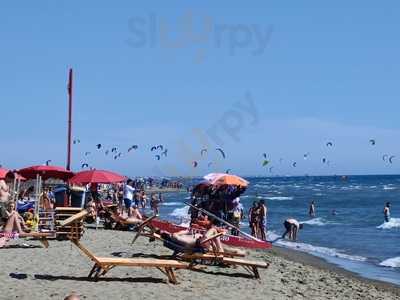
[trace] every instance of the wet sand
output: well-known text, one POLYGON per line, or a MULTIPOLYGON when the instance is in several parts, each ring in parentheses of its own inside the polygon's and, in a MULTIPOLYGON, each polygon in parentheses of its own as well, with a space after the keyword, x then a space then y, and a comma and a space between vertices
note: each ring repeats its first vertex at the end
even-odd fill
MULTIPOLYGON (((251 279, 246 271, 241 269, 209 267, 201 271, 177 270, 176 274, 180 283, 176 285, 168 284, 164 275, 156 269, 128 268, 116 268, 105 277, 96 282, 86 279, 92 265, 91 261, 69 242, 51 242, 48 249, 41 248, 40 242, 19 240, 11 243, 9 248, 0 249, 1 268, 0 277, 1 294, 0 299, 62 299, 71 292, 76 292, 84 299, 192 299, 199 297, 203 299, 371 299, 400 299, 400 288, 393 285, 360 278, 352 273, 344 271, 319 259, 306 254, 279 248, 268 251, 252 251, 249 258, 268 262, 272 265, 266 270, 260 270, 261 281, 251 279), (27 248, 20 247, 24 242, 35 247, 27 248)), ((94 230, 87 230, 81 242, 97 256, 130 257, 161 255, 170 255, 171 251, 163 247, 160 242, 149 243, 148 239, 141 237, 131 248, 130 243, 135 233, 129 232, 94 230)))

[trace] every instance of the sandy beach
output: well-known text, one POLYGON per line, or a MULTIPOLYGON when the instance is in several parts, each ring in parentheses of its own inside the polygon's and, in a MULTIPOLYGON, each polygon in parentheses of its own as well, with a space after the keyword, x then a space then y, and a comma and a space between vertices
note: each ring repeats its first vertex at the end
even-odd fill
MULTIPOLYGON (((200 297, 206 299, 400 299, 400 288, 389 284, 359 278, 351 273, 344 271, 309 255, 278 248, 268 251, 253 251, 249 253, 251 259, 267 261, 271 263, 270 269, 260 271, 262 281, 251 279, 243 269, 209 267, 205 270, 197 271, 180 270, 176 271, 180 283, 176 285, 168 284, 165 276, 156 269, 126 268, 118 268, 111 271, 106 277, 96 282, 89 281, 86 277, 92 265, 89 259, 81 254, 78 249, 69 242, 51 242, 48 249, 43 249, 38 241, 25 241, 33 247, 27 248, 23 246, 24 240, 12 241, 8 248, 0 250, 2 269, 0 274, 1 290, 0 299, 62 299, 71 292, 76 292, 84 299, 185 299, 200 297)), ((148 239, 140 238, 133 247, 129 246, 134 233, 130 232, 96 230, 88 229, 81 242, 98 256, 133 257, 151 255, 170 255, 171 251, 165 248, 158 242, 149 243, 148 239)))

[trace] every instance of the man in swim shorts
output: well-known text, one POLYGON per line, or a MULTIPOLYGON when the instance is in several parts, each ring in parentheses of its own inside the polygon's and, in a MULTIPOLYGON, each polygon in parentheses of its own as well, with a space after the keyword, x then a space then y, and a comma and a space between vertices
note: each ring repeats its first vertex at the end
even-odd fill
POLYGON ((296 241, 297 239, 297 235, 299 231, 299 230, 303 228, 303 224, 301 224, 295 219, 288 219, 284 221, 284 226, 286 230, 282 237, 284 239, 288 233, 289 235, 289 239, 293 241, 296 241))
POLYGON ((125 209, 126 209, 128 213, 128 217, 130 217, 132 214, 132 207, 135 190, 133 186, 133 181, 130 179, 129 178, 124 188, 124 192, 123 194, 125 209))

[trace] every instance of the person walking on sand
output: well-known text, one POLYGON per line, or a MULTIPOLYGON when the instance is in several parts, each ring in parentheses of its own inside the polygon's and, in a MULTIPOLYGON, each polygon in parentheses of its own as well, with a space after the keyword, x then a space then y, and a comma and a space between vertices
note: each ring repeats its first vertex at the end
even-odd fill
MULTIPOLYGON (((158 216, 159 214, 159 205, 161 201, 161 198, 158 197, 157 196, 155 193, 152 193, 151 196, 150 204, 152 211, 153 209, 153 214, 158 216)), ((161 197, 161 193, 160 196, 161 197)))
POLYGON ((309 208, 309 215, 311 218, 315 218, 316 216, 315 201, 312 201, 309 208))
POLYGON ((384 208, 383 214, 384 212, 384 218, 385 222, 390 222, 390 213, 391 203, 389 202, 387 202, 384 208))
POLYGON ((124 187, 124 191, 123 195, 125 207, 127 211, 128 215, 128 217, 131 217, 132 213, 132 207, 135 190, 133 187, 133 180, 129 179, 128 180, 125 186, 124 187))
POLYGON ((295 219, 292 218, 290 219, 285 220, 284 225, 286 231, 285 232, 282 236, 283 239, 285 239, 286 235, 289 234, 289 240, 296 241, 299 230, 303 228, 303 224, 301 224, 295 219))

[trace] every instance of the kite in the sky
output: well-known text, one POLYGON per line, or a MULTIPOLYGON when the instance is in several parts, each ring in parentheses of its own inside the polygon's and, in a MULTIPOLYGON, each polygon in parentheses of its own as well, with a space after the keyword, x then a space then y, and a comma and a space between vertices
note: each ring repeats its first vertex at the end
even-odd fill
POLYGON ((201 152, 201 156, 202 156, 208 152, 208 150, 206 149, 202 149, 201 152))
POLYGON ((269 161, 268 160, 264 160, 264 162, 262 164, 263 167, 267 166, 269 163, 269 161))
POLYGON ((192 163, 194 168, 196 168, 198 166, 198 162, 197 161, 193 161, 193 163, 192 163))
POLYGON ((160 155, 156 155, 155 157, 158 161, 162 158, 161 157, 160 155))
POLYGON ((98 144, 96 145, 97 149, 101 149, 102 145, 100 144, 98 144))
POLYGON ((49 165, 52 160, 47 160, 46 162, 46 166, 50 166, 49 165))
POLYGON ((90 152, 85 152, 85 156, 87 156, 92 153, 90 152))
POLYGON ((384 159, 382 160, 386 162, 387 158, 388 160, 389 155, 385 154, 386 155, 383 155, 382 159, 384 159))
POLYGON ((86 163, 83 163, 81 166, 82 169, 87 168, 90 166, 86 163))
POLYGON ((389 161, 392 165, 393 162, 393 158, 394 160, 395 156, 391 156, 389 159, 389 161))
POLYGON ((161 154, 162 156, 163 154, 166 158, 168 154, 168 149, 165 149, 161 154))
POLYGON ((228 169, 228 171, 227 169, 225 173, 228 174, 230 173, 231 169, 228 169))
POLYGON ((151 152, 155 151, 156 149, 157 151, 157 146, 153 146, 152 148, 151 146, 151 152))
POLYGON ((74 139, 73 142, 73 144, 79 144, 80 142, 80 140, 78 139, 74 139))
POLYGON ((332 147, 333 145, 333 143, 331 142, 329 142, 325 145, 328 147, 332 147))
POLYGON ((226 158, 225 152, 222 150, 224 149, 218 148, 217 147, 216 151, 219 151, 224 159, 226 158))
POLYGON ((370 139, 370 142, 373 147, 376 143, 377 142, 373 139, 370 139))
POLYGON ((291 165, 294 167, 298 166, 297 165, 297 162, 295 162, 291 165))

